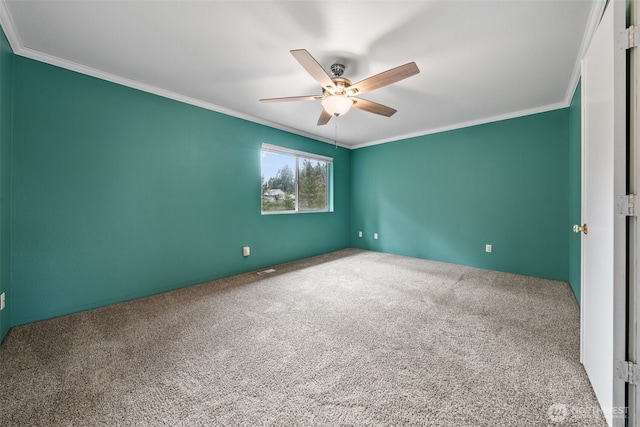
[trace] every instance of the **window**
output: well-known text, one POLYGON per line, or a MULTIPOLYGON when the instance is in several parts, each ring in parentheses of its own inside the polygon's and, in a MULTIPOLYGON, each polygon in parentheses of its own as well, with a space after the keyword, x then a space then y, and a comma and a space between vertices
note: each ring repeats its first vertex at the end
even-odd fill
POLYGON ((331 195, 331 178, 332 158, 293 150, 268 144, 263 144, 261 153, 262 187, 261 201, 263 214, 309 212, 326 212, 332 210, 331 195))

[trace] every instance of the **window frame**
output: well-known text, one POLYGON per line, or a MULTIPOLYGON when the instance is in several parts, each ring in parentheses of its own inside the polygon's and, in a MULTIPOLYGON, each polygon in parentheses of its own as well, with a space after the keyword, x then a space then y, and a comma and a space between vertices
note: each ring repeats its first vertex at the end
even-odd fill
POLYGON ((261 180, 260 189, 260 203, 262 215, 320 213, 333 212, 333 163, 334 159, 330 157, 266 143, 262 143, 261 150, 261 161, 260 165, 261 171, 261 178, 263 170, 262 157, 263 153, 269 153, 292 156, 295 158, 295 180, 294 184, 295 206, 294 210, 276 211, 265 211, 263 208, 263 198, 264 194, 261 180), (327 173, 326 206, 324 209, 306 210, 299 210, 299 178, 300 170, 299 170, 301 159, 306 159, 325 162, 327 166, 327 173))

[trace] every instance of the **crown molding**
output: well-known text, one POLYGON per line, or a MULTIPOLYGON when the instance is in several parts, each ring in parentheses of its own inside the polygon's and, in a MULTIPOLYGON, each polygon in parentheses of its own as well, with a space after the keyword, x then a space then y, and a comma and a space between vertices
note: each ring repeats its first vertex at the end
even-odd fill
POLYGON ((588 48, 606 8, 607 2, 606 0, 601 0, 601 1, 593 3, 587 25, 587 29, 584 34, 579 51, 567 90, 565 97, 565 104, 570 105, 574 94, 581 76, 581 66, 582 60, 588 48))
POLYGON ((15 53, 24 47, 20 39, 11 15, 8 10, 5 0, 0 0, 0 25, 4 31, 5 34, 14 53, 15 53))
POLYGON ((401 135, 397 137, 387 139, 383 139, 351 146, 352 150, 391 142, 396 142, 408 139, 445 132, 474 126, 496 122, 532 115, 565 108, 570 105, 565 102, 560 103, 552 104, 548 105, 501 115, 487 117, 482 119, 459 123, 448 126, 431 129, 427 131, 401 135))
MULTIPOLYGON (((20 56, 96 78, 170 99, 226 115, 266 126, 333 145, 336 143, 332 140, 323 138, 266 120, 242 113, 191 97, 186 96, 160 88, 99 70, 69 61, 37 51, 27 48, 22 47, 13 52, 20 56)), ((346 148, 350 148, 339 143, 336 145, 346 148)))

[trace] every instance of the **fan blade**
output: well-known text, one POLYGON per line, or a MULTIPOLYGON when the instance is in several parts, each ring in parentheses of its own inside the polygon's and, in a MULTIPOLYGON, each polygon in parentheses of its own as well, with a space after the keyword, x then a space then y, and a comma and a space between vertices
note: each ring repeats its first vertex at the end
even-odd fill
POLYGON ((318 126, 325 125, 326 125, 333 116, 325 110, 323 109, 321 114, 318 120, 317 124, 318 126))
POLYGON ((323 68, 307 50, 303 49, 298 49, 296 50, 291 50, 290 52, 313 78, 324 88, 334 88, 335 85, 331 78, 323 68))
POLYGON ((260 99, 260 102, 268 103, 275 102, 279 102, 302 101, 308 101, 313 100, 322 99, 322 96, 296 96, 294 97, 288 97, 274 98, 260 99))
POLYGON ((389 117, 396 113, 398 111, 390 107, 367 100, 359 98, 351 97, 354 101, 353 107, 357 108, 361 110, 377 114, 384 116, 389 117))
POLYGON ((354 90, 353 94, 360 94, 368 92, 391 84, 407 78, 419 73, 420 71, 414 61, 388 70, 365 79, 352 85, 347 89, 354 90))

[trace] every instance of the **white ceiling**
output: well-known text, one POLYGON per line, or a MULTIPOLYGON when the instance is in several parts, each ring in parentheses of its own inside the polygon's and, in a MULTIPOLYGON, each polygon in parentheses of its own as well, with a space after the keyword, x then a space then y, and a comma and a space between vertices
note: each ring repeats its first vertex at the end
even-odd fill
POLYGON ((336 133, 339 145, 357 147, 569 106, 579 75, 580 60, 604 6, 604 0, 497 0, 325 1, 113 1, 3 0, 0 4, 0 20, 15 53, 228 114, 333 143, 336 133), (288 51, 306 48, 325 69, 338 60, 347 66, 344 76, 354 82, 413 60, 421 70, 420 74, 367 94, 362 97, 399 110, 389 118, 354 109, 325 126, 315 126, 322 108, 319 101, 266 104, 257 101, 261 98, 322 94, 319 86, 288 51))

